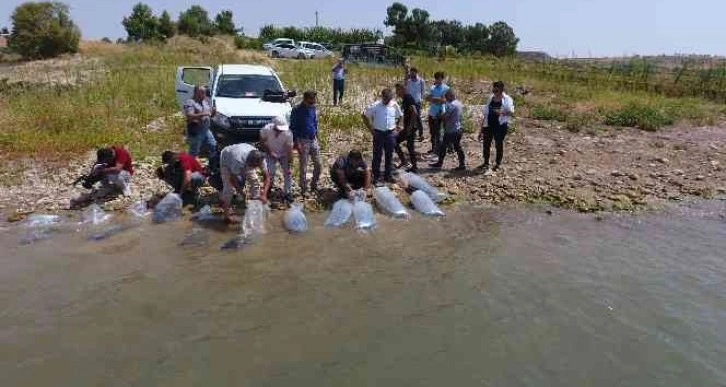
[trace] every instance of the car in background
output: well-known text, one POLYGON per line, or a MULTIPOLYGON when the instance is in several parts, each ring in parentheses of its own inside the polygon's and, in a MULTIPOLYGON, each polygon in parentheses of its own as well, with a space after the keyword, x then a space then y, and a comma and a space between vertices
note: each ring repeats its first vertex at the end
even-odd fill
POLYGON ((241 64, 222 64, 215 68, 204 66, 182 66, 177 69, 176 86, 177 102, 181 106, 192 97, 194 85, 208 85, 208 95, 217 112, 211 123, 211 130, 221 147, 242 142, 258 142, 260 130, 276 116, 283 117, 288 120, 292 109, 291 101, 296 95, 295 91, 287 91, 278 76, 272 68, 265 66, 241 64))
POLYGON ((313 54, 313 58, 317 59, 334 57, 335 55, 333 52, 321 44, 313 42, 302 41, 298 43, 298 47, 301 47, 311 51, 313 54))
POLYGON ((315 55, 313 51, 303 47, 297 46, 291 44, 283 43, 274 46, 268 50, 270 56, 274 58, 283 58, 306 59, 311 59, 315 55))
POLYGON ((271 49, 275 46, 281 44, 290 44, 294 46, 296 45, 296 43, 294 39, 284 38, 277 38, 279 39, 274 39, 273 41, 263 44, 263 49, 267 51, 271 49))

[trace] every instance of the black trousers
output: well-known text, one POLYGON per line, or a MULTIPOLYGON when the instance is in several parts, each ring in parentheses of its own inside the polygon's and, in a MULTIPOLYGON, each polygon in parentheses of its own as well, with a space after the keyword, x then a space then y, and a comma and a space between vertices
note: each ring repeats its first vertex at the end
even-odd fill
POLYGON ((418 136, 422 138, 423 136, 423 126, 421 118, 421 104, 420 102, 415 104, 416 109, 417 111, 417 115, 416 120, 417 120, 416 124, 418 128, 418 136))
POLYGON ((337 80, 339 79, 334 79, 333 82, 333 104, 337 106, 338 104, 342 103, 343 96, 345 88, 345 80, 343 79, 337 80))
POLYGON ((397 137, 395 151, 402 164, 406 164, 407 159, 401 146, 402 142, 406 142, 406 146, 409 156, 410 162, 413 167, 416 167, 417 165, 415 150, 415 145, 416 127, 408 127, 400 132, 397 137))
POLYGON ((442 122, 441 118, 437 117, 429 116, 428 120, 429 124, 430 133, 432 148, 432 152, 438 152, 439 147, 441 143, 441 134, 442 122))
POLYGON ((438 151, 439 160, 438 163, 442 164, 444 160, 447 153, 448 148, 452 145, 455 150, 458 157, 459 166, 465 166, 465 154, 461 146, 462 132, 458 132, 454 133, 445 133, 441 144, 438 151))
POLYGON ((493 126, 483 129, 483 153, 484 165, 489 165, 491 144, 494 140, 496 151, 496 166, 500 165, 502 161, 504 153, 504 141, 508 132, 508 124, 493 126))

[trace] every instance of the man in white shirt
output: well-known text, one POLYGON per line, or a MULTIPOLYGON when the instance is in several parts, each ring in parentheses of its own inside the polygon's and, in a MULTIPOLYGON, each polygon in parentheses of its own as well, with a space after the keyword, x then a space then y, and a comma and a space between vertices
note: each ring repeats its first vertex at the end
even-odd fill
POLYGON ((406 80, 406 92, 412 96, 415 102, 415 106, 417 110, 418 137, 420 142, 423 140, 423 126, 420 118, 422 102, 425 95, 425 89, 426 87, 424 79, 419 74, 417 68, 411 67, 407 74, 408 76, 406 80))
POLYGON ((274 180, 278 163, 282 170, 283 176, 283 192, 285 201, 292 202, 292 195, 291 191, 292 181, 292 174, 291 172, 293 152, 293 136, 285 119, 281 117, 276 117, 260 131, 261 150, 265 152, 267 165, 271 180, 274 180))
POLYGON ((367 108, 362 115, 363 121, 366 126, 370 131, 373 137, 373 150, 372 171, 374 183, 379 183, 381 158, 385 154, 384 181, 389 182, 393 182, 392 173, 392 158, 394 149, 396 145, 396 138, 401 128, 400 124, 403 115, 399 105, 393 98, 393 92, 389 89, 384 89, 381 93, 381 100, 374 103, 367 108))

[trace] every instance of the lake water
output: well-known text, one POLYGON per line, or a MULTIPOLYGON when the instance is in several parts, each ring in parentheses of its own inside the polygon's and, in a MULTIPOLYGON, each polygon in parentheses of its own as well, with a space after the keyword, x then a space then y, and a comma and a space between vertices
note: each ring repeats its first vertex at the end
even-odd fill
POLYGON ((550 216, 542 209, 494 209, 460 207, 440 221, 415 217, 410 221, 395 221, 378 214, 379 228, 370 234, 358 234, 351 229, 331 230, 322 229, 323 215, 310 217, 314 227, 307 235, 289 235, 280 228, 281 214, 272 215, 270 232, 255 244, 233 252, 218 249, 233 234, 209 229, 201 232, 209 237, 209 246, 178 246, 193 227, 187 220, 165 225, 143 224, 102 241, 88 241, 86 232, 62 233, 30 245, 20 245, 21 231, 8 227, 0 235, 0 375, 2 386, 225 386, 726 386, 726 227, 724 202, 711 202, 654 214, 592 216, 559 211, 550 216))

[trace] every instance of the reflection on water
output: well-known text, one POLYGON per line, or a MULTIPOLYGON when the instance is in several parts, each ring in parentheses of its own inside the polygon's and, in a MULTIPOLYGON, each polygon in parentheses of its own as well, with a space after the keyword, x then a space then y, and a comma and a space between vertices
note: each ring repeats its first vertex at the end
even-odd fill
MULTIPOLYGON (((416 217, 410 222, 379 218, 379 228, 370 234, 316 227, 305 235, 288 235, 280 225, 259 241, 233 252, 218 249, 232 235, 186 223, 134 227, 99 241, 89 241, 86 235, 67 233, 26 247, 17 243, 23 237, 7 230, 0 237, 5 249, 0 255, 0 373, 7 386, 60 385, 166 385, 455 386, 545 386, 723 386, 726 379, 726 267, 723 250, 726 245, 726 225, 718 216, 721 204, 713 203, 696 211, 633 217, 610 215, 599 221, 594 217, 565 213, 549 216, 540 211, 462 208, 441 221, 416 217)), ((321 225, 323 215, 310 217, 310 225, 321 225)))

